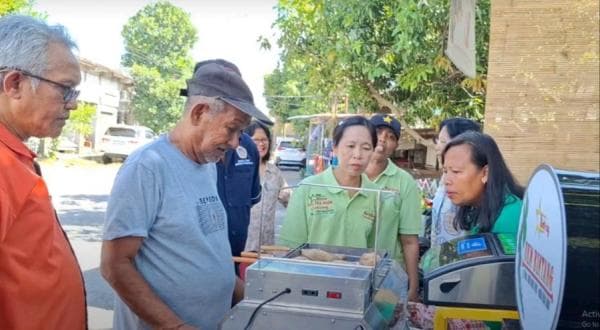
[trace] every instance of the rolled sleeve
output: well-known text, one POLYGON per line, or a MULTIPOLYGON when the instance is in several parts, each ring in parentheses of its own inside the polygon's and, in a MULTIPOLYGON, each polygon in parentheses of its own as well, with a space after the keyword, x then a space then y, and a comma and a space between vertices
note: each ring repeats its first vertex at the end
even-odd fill
POLYGON ((416 235, 420 233, 422 224, 421 199, 421 195, 417 186, 413 179, 407 186, 406 192, 404 192, 399 214, 400 216, 400 223, 398 229, 398 234, 411 235, 416 235))
POLYGON ((107 208, 104 229, 103 240, 111 240, 127 236, 142 237, 147 237, 149 231, 157 216, 160 203, 159 185, 153 172, 139 163, 123 165, 116 178, 111 192, 107 208))

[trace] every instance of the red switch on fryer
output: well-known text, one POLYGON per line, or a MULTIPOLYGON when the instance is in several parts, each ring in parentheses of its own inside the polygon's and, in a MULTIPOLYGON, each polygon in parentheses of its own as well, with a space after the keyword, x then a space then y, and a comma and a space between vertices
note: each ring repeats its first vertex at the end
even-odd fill
POLYGON ((341 299, 342 295, 341 292, 339 292, 327 291, 327 295, 326 293, 327 298, 334 299, 341 299))

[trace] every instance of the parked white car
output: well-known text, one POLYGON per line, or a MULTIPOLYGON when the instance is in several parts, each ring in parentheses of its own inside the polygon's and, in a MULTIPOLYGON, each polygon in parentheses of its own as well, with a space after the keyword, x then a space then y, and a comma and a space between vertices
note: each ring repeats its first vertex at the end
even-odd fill
POLYGON ((128 156, 136 149, 152 141, 156 138, 156 134, 149 128, 142 126, 118 125, 113 125, 108 127, 101 140, 99 149, 103 154, 102 159, 104 163, 109 163, 115 158, 125 159, 128 156))
POLYGON ((293 139, 281 139, 278 143, 275 152, 275 165, 279 167, 280 166, 289 166, 301 168, 304 168, 306 164, 306 153, 304 147, 300 141, 293 139))
POLYGON ((70 139, 64 136, 60 136, 58 139, 58 143, 56 147, 56 151, 63 153, 75 153, 77 152, 79 148, 77 144, 70 139))

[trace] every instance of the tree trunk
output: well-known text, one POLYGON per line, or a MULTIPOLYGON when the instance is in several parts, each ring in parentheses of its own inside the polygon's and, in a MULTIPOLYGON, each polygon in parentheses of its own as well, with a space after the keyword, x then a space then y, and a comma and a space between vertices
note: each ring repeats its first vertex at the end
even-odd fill
POLYGON ((404 130, 419 143, 425 146, 430 147, 434 146, 433 141, 425 139, 417 132, 411 128, 409 126, 404 119, 404 115, 406 110, 398 107, 388 100, 383 97, 371 84, 367 84, 372 97, 374 98, 381 107, 386 106, 395 113, 397 118, 400 122, 403 130, 404 130))
POLYGON ((46 139, 44 138, 39 138, 39 143, 37 148, 36 153, 40 158, 46 158, 46 139))

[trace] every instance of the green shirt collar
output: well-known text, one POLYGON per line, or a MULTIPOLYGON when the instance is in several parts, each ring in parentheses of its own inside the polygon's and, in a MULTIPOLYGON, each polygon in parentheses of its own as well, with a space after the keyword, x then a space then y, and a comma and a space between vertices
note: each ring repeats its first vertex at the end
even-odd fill
POLYGON ((395 176, 398 172, 399 170, 397 166, 388 158, 388 163, 384 171, 378 175, 374 181, 375 182, 377 183, 383 176, 395 176))
MULTIPOLYGON (((333 186, 327 188, 329 192, 336 194, 341 192, 345 192, 345 189, 339 187, 339 185, 333 173, 332 167, 328 167, 323 173, 323 184, 329 185, 333 186), (338 187, 332 187, 334 186, 338 186, 338 187)), ((369 180, 364 172, 361 176, 361 188, 366 188, 366 180, 369 180)), ((358 193, 364 196, 367 196, 365 191, 359 190, 358 193)))

